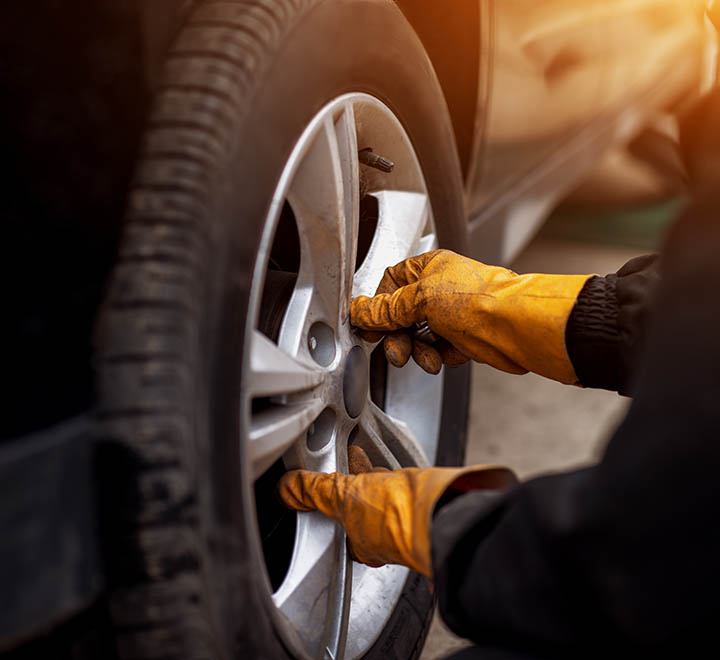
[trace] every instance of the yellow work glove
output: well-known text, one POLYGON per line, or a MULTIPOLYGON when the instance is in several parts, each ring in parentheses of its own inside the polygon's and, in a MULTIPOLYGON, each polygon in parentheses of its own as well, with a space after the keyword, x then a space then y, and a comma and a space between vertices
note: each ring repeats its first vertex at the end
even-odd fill
POLYGON ((462 492, 481 489, 500 489, 516 483, 516 479, 510 469, 488 466, 467 468, 407 468, 394 471, 380 470, 352 475, 337 473, 328 474, 297 470, 284 475, 278 485, 278 496, 287 507, 300 511, 320 511, 340 523, 347 533, 349 548, 354 559, 373 567, 389 564, 404 565, 428 577, 432 577, 430 537, 432 513, 438 500, 450 486, 462 492))
MULTIPOLYGON (((568 319, 579 294, 590 275, 517 274, 505 268, 489 266, 446 250, 437 250, 404 261, 387 269, 374 297, 360 296, 351 302, 351 322, 363 331, 380 331, 385 334, 385 354, 394 366, 403 366, 412 354, 420 366, 430 373, 437 373, 442 365, 457 366, 470 359, 488 364, 505 372, 520 374, 530 371, 567 384, 577 384, 577 377, 565 346, 565 331, 568 319), (409 328, 426 320, 431 330, 445 341, 433 346, 412 339, 409 328)), ((381 336, 376 332, 365 332, 364 337, 377 342, 381 336)))

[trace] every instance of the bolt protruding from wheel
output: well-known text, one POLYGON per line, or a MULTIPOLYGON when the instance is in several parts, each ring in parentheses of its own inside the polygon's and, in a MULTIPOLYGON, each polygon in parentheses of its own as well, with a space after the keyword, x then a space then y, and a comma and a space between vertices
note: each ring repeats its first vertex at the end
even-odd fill
POLYGON ((371 147, 360 150, 358 156, 359 162, 365 165, 389 174, 394 170, 395 164, 391 161, 379 155, 374 153, 371 147))
POLYGON ((414 329, 413 337, 417 340, 430 344, 435 343, 439 341, 439 337, 431 330, 426 320, 415 324, 414 329))

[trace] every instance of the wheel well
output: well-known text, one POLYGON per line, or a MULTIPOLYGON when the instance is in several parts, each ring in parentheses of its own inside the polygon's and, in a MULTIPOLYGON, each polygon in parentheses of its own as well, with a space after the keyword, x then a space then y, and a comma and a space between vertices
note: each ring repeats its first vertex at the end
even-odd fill
POLYGON ((478 0, 463 0, 453 3, 453 10, 448 10, 447 4, 431 0, 395 0, 397 4, 420 38, 434 66, 447 102, 455 133, 463 174, 467 174, 473 141, 478 93, 480 54, 480 8, 478 0))
MULTIPOLYGON (((447 102, 456 137, 457 147, 464 176, 468 170, 473 142, 478 91, 480 55, 480 11, 479 0, 461 0, 454 2, 452 11, 448 10, 447 5, 436 0, 394 0, 420 38, 437 74, 447 102)), ((155 3, 155 9, 142 6, 146 45, 146 74, 151 86, 159 74, 166 49, 182 19, 193 5, 194 0, 162 0, 155 3)))

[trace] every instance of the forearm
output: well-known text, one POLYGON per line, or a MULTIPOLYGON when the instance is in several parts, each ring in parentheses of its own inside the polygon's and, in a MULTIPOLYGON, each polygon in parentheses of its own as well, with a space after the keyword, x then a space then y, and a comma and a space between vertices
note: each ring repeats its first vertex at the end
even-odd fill
POLYGON ((720 537, 714 524, 716 503, 720 500, 720 446, 716 440, 720 425, 720 347, 716 329, 720 313, 712 292, 720 288, 720 226, 716 218, 720 195, 698 202, 675 228, 663 258, 663 278, 647 321, 645 345, 634 369, 633 406, 598 466, 577 472, 535 479, 481 504, 463 495, 436 513, 433 529, 435 572, 442 616, 455 631, 480 643, 531 644, 553 655, 571 648, 585 652, 588 639, 598 652, 603 645, 616 649, 646 648, 688 649, 690 644, 699 644, 709 612, 714 621, 720 577, 714 569, 720 549, 720 537))
POLYGON ((653 292, 659 280, 659 260, 657 255, 648 255, 631 260, 616 273, 603 277, 593 277, 586 283, 568 320, 565 337, 567 350, 581 385, 585 387, 606 389, 627 394, 631 388, 633 371, 644 342, 647 312, 651 303, 653 292))

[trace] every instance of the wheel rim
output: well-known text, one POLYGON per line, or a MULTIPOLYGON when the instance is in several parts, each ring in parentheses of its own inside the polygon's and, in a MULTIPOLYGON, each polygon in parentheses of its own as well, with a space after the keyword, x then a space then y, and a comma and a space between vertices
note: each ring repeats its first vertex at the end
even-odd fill
MULTIPOLYGON (((404 369, 388 369, 384 385, 384 400, 381 405, 371 399, 368 373, 376 346, 365 342, 349 326, 349 302, 353 296, 373 294, 386 266, 437 247, 436 232, 422 170, 407 133, 387 106, 366 94, 348 94, 329 102, 311 121, 295 147, 280 178, 267 218, 252 284, 249 321, 251 342, 246 342, 242 408, 249 432, 243 442, 244 469, 251 480, 259 480, 281 458, 286 469, 301 467, 322 472, 347 471, 347 446, 350 441, 365 448, 374 464, 394 468, 432 464, 437 451, 444 376, 430 377, 411 362, 404 369), (276 234, 281 213, 288 204, 294 215, 299 243, 299 268, 289 300, 284 305, 277 338, 258 325, 273 244, 284 237, 276 234), (357 263, 361 187, 377 206, 377 225, 359 267, 357 263), (371 147, 396 163, 392 173, 378 172, 358 163, 358 150, 371 147)), ((409 571, 396 565, 373 570, 349 560, 342 528, 319 513, 297 513, 293 552, 284 579, 274 593, 267 578, 270 609, 281 637, 297 656, 349 658, 361 657, 377 640, 399 599, 409 571)), ((262 544, 256 529, 251 531, 258 547, 262 544)), ((264 516, 259 501, 258 518, 264 516)))

